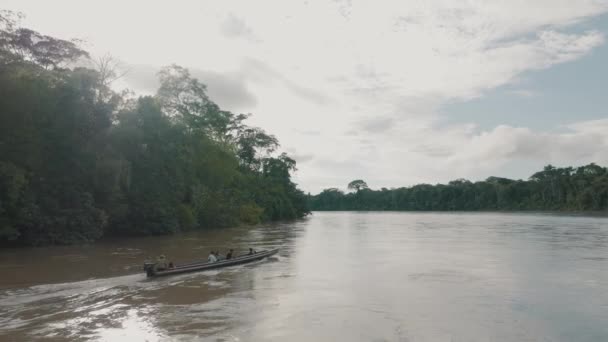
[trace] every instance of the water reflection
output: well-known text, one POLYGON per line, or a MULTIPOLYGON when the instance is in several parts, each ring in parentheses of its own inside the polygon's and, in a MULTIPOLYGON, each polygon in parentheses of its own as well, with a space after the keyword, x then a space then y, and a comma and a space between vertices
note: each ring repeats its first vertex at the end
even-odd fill
POLYGON ((0 251, 0 265, 11 276, 0 279, 0 340, 21 341, 50 337, 54 340, 153 341, 179 340, 270 341, 350 340, 371 341, 591 341, 608 340, 608 287, 606 243, 608 239, 608 221, 601 217, 475 213, 318 213, 308 220, 267 226, 201 232, 187 235, 104 242, 93 246, 0 251), (251 264, 226 269, 148 280, 140 272, 143 258, 163 252, 176 261, 204 258, 210 249, 231 248, 245 252, 250 246, 257 249, 280 247, 277 257, 251 264))

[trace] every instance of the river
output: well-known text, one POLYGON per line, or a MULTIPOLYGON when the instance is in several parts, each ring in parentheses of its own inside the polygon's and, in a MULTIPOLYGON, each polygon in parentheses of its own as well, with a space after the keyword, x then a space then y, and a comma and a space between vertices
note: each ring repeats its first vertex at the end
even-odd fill
POLYGON ((199 232, 180 235, 104 241, 90 246, 79 246, 0 250, 0 341, 276 341, 608 341, 608 218, 583 216, 542 214, 469 213, 318 212, 302 221, 199 232), (142 261, 161 252, 176 262, 205 258, 211 249, 246 251, 250 247, 260 250, 277 246, 281 251, 270 259, 231 268, 150 280, 141 272, 142 261))

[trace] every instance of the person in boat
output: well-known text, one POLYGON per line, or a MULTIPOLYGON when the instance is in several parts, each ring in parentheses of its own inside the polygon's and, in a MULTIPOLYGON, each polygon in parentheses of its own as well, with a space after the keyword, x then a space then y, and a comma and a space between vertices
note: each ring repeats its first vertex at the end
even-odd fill
POLYGON ((216 251, 215 254, 216 257, 218 261, 224 260, 226 258, 222 256, 219 252, 220 251, 216 251))
POLYGON ((226 256, 226 260, 234 258, 233 257, 233 249, 230 249, 226 256))
POLYGON ((167 269, 168 267, 167 259, 165 255, 160 255, 161 256, 158 256, 155 265, 154 263, 154 267, 155 271, 161 271, 167 269))
POLYGON ((256 251, 254 249, 250 248, 249 247, 249 251, 248 255, 252 255, 256 253, 256 251))
POLYGON ((214 251, 211 251, 208 257, 208 262, 210 263, 214 263, 218 261, 217 257, 216 256, 214 251))

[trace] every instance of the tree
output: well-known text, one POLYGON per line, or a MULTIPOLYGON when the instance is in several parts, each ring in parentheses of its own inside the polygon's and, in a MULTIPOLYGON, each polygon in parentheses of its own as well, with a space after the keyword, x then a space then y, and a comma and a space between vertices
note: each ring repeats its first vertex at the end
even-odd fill
POLYGON ((33 30, 25 28, 18 27, 18 22, 22 15, 9 11, 2 11, 0 14, 0 52, 0 63, 5 64, 22 61, 33 63, 47 69, 56 69, 64 66, 68 63, 73 62, 82 57, 88 58, 89 54, 78 46, 79 40, 64 40, 41 34, 33 30))
POLYGON ((187 230, 255 223, 262 221, 300 218, 308 213, 306 197, 290 179, 297 163, 286 154, 277 154, 278 139, 260 128, 248 126, 245 122, 250 115, 232 113, 221 108, 207 96, 205 85, 191 76, 187 69, 177 66, 166 67, 159 74, 161 85, 156 96, 146 96, 133 99, 112 89, 111 83, 121 76, 113 59, 107 56, 93 63, 95 69, 69 66, 75 60, 89 55, 74 42, 62 40, 19 27, 13 13, 0 10, 0 186, 0 245, 35 245, 80 243, 93 241, 103 236, 164 234, 187 230))
POLYGON ((368 189, 368 185, 362 180, 354 180, 350 182, 347 187, 350 190, 354 190, 358 193, 360 191, 364 189, 368 189))
POLYGON ((237 154, 242 164, 246 167, 252 170, 259 170, 262 160, 257 156, 261 153, 264 154, 269 154, 275 151, 279 147, 278 140, 273 135, 269 135, 262 129, 255 127, 244 127, 239 130, 236 138, 237 150, 237 154))
POLYGON ((490 177, 483 181, 473 183, 463 179, 458 179, 445 184, 430 185, 426 184, 419 184, 408 188, 372 190, 367 189, 363 181, 357 180, 350 183, 348 188, 356 192, 343 193, 333 188, 323 190, 320 194, 307 197, 311 210, 604 210, 608 209, 608 169, 594 164, 589 164, 578 168, 546 166, 542 171, 534 173, 527 181, 495 177, 490 177))

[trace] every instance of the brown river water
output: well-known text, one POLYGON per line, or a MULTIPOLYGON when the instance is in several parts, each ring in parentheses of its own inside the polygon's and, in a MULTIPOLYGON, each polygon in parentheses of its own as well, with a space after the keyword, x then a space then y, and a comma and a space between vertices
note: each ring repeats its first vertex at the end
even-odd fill
POLYGON ((89 246, 0 250, 0 341, 407 341, 608 341, 608 218, 546 214, 450 213, 335 212, 317 213, 301 221, 191 233, 182 235, 105 241, 89 246), (163 252, 176 263, 206 258, 210 249, 246 251, 250 246, 258 250, 279 247, 279 253, 269 259, 235 267, 157 279, 146 279, 142 269, 143 260, 163 252))

